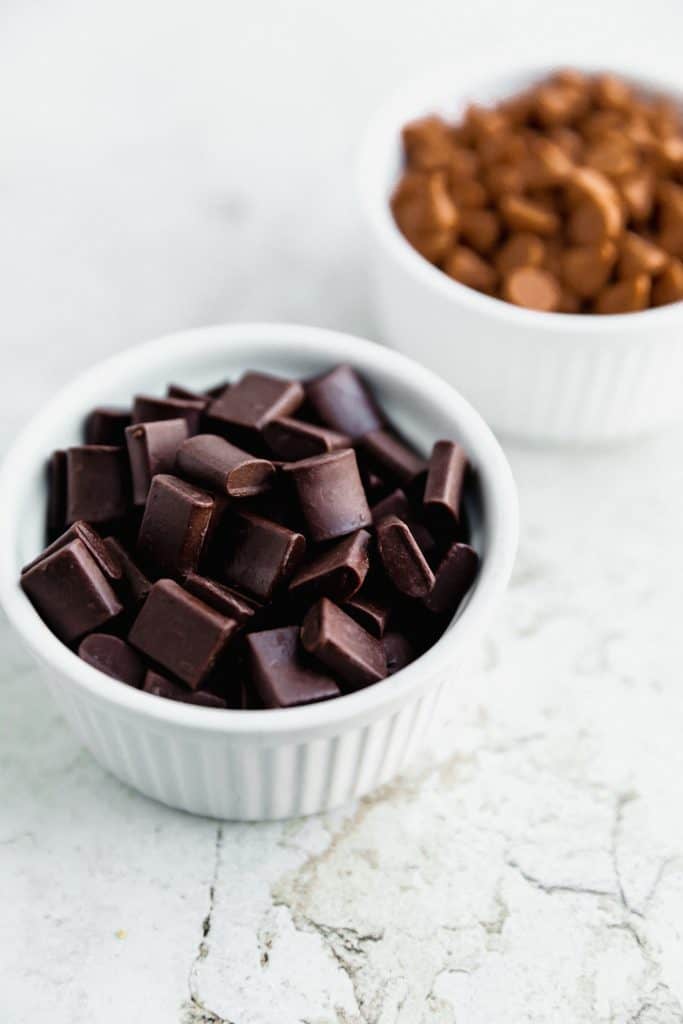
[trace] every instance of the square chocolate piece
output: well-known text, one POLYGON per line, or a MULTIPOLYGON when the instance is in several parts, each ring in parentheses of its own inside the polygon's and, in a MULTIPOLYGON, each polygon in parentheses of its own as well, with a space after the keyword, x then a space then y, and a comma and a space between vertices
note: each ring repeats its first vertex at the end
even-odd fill
POLYGON ((152 481, 138 538, 137 550, 141 563, 148 572, 157 578, 163 576, 181 577, 190 570, 196 570, 210 527, 215 508, 214 498, 206 492, 171 475, 159 474, 152 481))
POLYGON ((306 656, 299 644, 299 628, 294 626, 250 634, 247 639, 253 683, 266 708, 289 707, 326 700, 340 695, 339 687, 332 678, 306 661, 306 656))
POLYGON ((99 445, 85 445, 69 448, 66 453, 67 483, 67 498, 66 517, 68 525, 82 519, 90 523, 103 523, 122 518, 131 507, 130 472, 125 449, 117 446, 99 445))
POLYGON ((280 378, 265 374, 252 372, 246 374, 235 384, 228 388, 209 405, 208 414, 211 421, 222 426, 226 436, 230 436, 231 428, 237 431, 234 437, 241 438, 253 436, 258 437, 266 423, 275 418, 289 415, 297 409, 304 399, 304 389, 299 382, 280 378))
POLYGON ((154 584, 129 633, 128 641, 144 655, 163 667, 192 689, 197 689, 208 676, 229 644, 237 628, 237 622, 222 615, 180 587, 175 581, 164 579, 154 584))
POLYGON ((303 557, 307 545, 304 536, 279 524, 252 514, 244 513, 238 517, 228 543, 228 552, 223 567, 223 575, 226 582, 246 592, 261 602, 269 601, 275 590, 289 578, 303 557))
POLYGON ((76 538, 39 561, 21 576, 21 586, 45 623, 68 645, 86 634, 99 628, 122 612, 122 606, 94 558, 82 540, 76 538))

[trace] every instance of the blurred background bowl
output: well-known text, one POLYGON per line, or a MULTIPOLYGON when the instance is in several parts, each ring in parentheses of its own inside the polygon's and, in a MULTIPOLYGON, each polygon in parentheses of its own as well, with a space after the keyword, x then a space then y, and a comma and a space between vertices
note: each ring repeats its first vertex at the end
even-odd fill
MULTIPOLYGON (((453 280, 421 256, 404 238, 393 220, 389 199, 403 167, 401 129, 408 121, 433 112, 451 121, 458 119, 470 102, 490 104, 512 95, 554 71, 553 66, 506 72, 481 82, 462 82, 452 70, 436 72, 407 85, 382 107, 368 127, 358 164, 359 189, 369 237, 369 258, 373 300, 381 338, 400 351, 413 356, 458 388, 500 435, 533 442, 582 443, 615 441, 653 432, 683 415, 680 393, 683 376, 683 302, 635 313, 601 316, 535 312, 486 296, 453 280)), ((622 76, 643 89, 683 100, 679 85, 648 76, 622 76)))

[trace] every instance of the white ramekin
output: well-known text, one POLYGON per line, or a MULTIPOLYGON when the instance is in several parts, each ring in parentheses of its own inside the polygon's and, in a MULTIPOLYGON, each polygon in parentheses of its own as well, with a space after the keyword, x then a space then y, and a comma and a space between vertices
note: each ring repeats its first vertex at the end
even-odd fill
POLYGON ((140 345, 87 371, 49 403, 17 439, 0 470, 0 536, 0 599, 12 624, 42 665, 50 691, 83 744, 116 776, 149 796, 187 811, 222 818, 249 820, 277 818, 326 810, 385 782, 405 765, 422 741, 444 688, 456 684, 465 649, 481 632, 510 575, 517 542, 517 499, 509 465, 488 427, 461 396, 427 370, 379 345, 339 333, 300 326, 271 324, 218 326, 183 332, 140 345), (475 511, 474 538, 483 560, 479 579, 444 637, 418 661, 384 682, 332 702, 291 709, 256 711, 213 710, 166 701, 111 680, 79 659, 46 628, 17 584, 20 569, 41 547, 45 507, 44 465, 50 450, 77 442, 85 413, 96 404, 127 403, 135 392, 161 392, 169 381, 204 387, 253 367, 287 375, 311 375, 340 361, 350 362, 372 385, 394 421, 424 449, 441 436, 460 440, 469 452, 480 482, 482 514, 475 511))
MULTIPOLYGON (((634 314, 603 316, 551 314, 525 310, 470 289, 447 277, 418 254, 397 230, 388 201, 401 169, 400 128, 409 120, 432 111, 455 120, 470 102, 490 103, 519 91, 553 70, 547 67, 501 74, 484 82, 463 83, 452 70, 431 75, 409 85, 385 105, 370 123, 359 161, 359 190, 369 232, 370 274, 381 338, 402 352, 414 356, 460 390, 498 433, 519 439, 547 442, 607 442, 651 432, 683 414, 680 394, 683 377, 683 302, 634 314)), ((681 98, 680 87, 648 75, 635 79, 640 86, 681 98)))

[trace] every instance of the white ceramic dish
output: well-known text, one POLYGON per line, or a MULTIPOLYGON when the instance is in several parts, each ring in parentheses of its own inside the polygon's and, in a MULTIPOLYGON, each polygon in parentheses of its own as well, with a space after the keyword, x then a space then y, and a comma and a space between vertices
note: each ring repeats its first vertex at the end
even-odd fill
POLYGON ((143 344, 87 371, 49 403, 17 439, 0 470, 1 510, 0 599, 11 622, 43 667, 49 690, 84 745, 116 776, 153 798, 194 813, 241 820, 270 819, 325 810, 370 790, 399 771, 421 744, 444 687, 456 685, 465 650, 481 632, 510 575, 517 542, 517 497, 511 473, 502 451, 480 416, 451 388, 417 364, 376 344, 334 332, 295 325, 222 325, 180 333, 143 344), (386 681, 335 701, 298 708, 261 711, 214 710, 171 702, 137 691, 103 675, 79 659, 46 628, 17 584, 20 567, 41 549, 45 506, 44 464, 53 448, 78 443, 84 414, 96 404, 128 403, 135 392, 162 392, 168 381, 204 387, 253 367, 292 376, 311 375, 342 360, 349 362, 370 382, 395 422, 425 450, 440 436, 460 440, 469 452, 480 481, 481 508, 473 508, 474 541, 484 559, 478 580, 444 637, 419 660, 386 681))
MULTIPOLYGON (((379 112, 369 127, 359 161, 359 189, 369 231, 372 286, 381 337, 400 351, 413 356, 458 388, 498 433, 531 441, 554 442, 607 442, 651 432, 683 414, 679 387, 683 376, 683 302, 634 314, 606 316, 550 314, 524 310, 456 283, 420 256, 396 229, 388 201, 401 169, 400 127, 414 118, 434 111, 453 121, 470 102, 490 103, 510 95, 549 73, 552 67, 506 73, 486 82, 463 84, 452 70, 433 74, 406 87, 379 112)), ((641 87, 681 98, 680 86, 640 75, 636 81, 641 87)))

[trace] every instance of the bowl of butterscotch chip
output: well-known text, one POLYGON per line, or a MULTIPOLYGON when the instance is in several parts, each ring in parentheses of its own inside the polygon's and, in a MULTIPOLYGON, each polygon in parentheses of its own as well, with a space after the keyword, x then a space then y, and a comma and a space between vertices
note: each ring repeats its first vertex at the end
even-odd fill
POLYGON ((568 68, 505 73, 488 81, 465 86, 445 71, 408 86, 377 114, 368 130, 360 158, 360 189, 370 235, 371 279, 380 334, 387 343, 420 359, 460 389, 500 434, 533 441, 582 443, 618 440, 653 432, 681 415, 680 381, 683 376, 683 106, 675 84, 609 70, 568 68))

